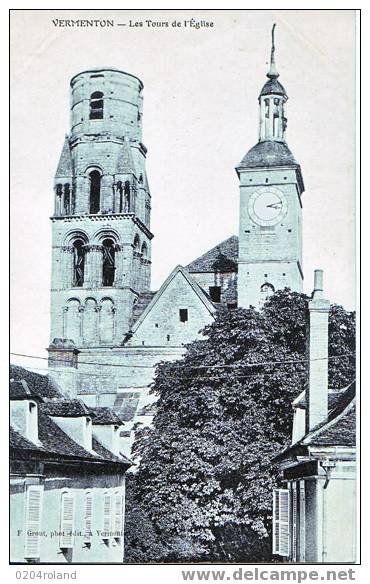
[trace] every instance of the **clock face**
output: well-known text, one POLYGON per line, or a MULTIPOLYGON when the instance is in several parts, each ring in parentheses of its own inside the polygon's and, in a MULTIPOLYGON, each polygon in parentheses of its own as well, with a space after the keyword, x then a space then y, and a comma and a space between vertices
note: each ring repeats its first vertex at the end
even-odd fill
POLYGON ((262 187, 251 195, 248 205, 248 209, 250 217, 256 224, 266 226, 277 224, 285 215, 287 211, 287 201, 285 195, 277 187, 262 187))

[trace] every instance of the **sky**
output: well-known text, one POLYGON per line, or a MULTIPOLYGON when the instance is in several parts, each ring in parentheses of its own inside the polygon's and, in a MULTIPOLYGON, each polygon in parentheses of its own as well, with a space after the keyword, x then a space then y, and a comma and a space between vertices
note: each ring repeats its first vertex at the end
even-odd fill
MULTIPOLYGON (((69 79, 77 73, 92 67, 115 67, 138 76, 144 83, 143 141, 148 149, 147 170, 152 197, 152 289, 156 290, 176 265, 185 265, 221 241, 238 232, 239 189, 235 166, 258 140, 258 96, 268 69, 272 23, 276 22, 276 60, 281 82, 287 91, 288 145, 301 166, 306 190, 303 196, 303 262, 305 292, 311 293, 315 267, 325 271, 325 292, 328 298, 350 310, 355 309, 355 228, 356 208, 355 185, 355 12, 350 10, 57 10, 49 10, 14 10, 11 20, 11 352, 45 357, 49 338, 49 303, 51 256, 51 216, 53 212, 53 180, 65 135, 69 130, 69 79), (53 19, 114 19, 114 28, 86 28, 54 27, 53 19), (214 27, 196 29, 183 26, 183 21, 192 18, 214 22, 214 27), (169 23, 169 27, 147 26, 145 20, 169 23), (130 21, 143 22, 143 26, 129 27, 130 21), (173 20, 181 21, 182 27, 171 27, 173 20)), ((45 363, 13 357, 14 362, 29 366, 46 367, 45 363)))

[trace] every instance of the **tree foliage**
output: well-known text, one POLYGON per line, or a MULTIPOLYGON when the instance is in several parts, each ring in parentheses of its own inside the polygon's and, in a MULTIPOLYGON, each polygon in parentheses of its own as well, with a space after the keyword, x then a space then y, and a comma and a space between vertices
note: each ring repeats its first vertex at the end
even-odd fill
MULTIPOLYGON (((131 480, 127 519, 128 561, 270 561, 271 496, 277 477, 271 461, 289 442, 292 422, 291 402, 304 389, 308 374, 306 345, 307 341, 308 297, 286 289, 273 295, 260 312, 253 309, 220 310, 214 322, 203 330, 203 338, 188 345, 184 358, 174 362, 164 362, 158 366, 152 390, 158 399, 152 428, 138 429, 133 454, 140 459, 140 467, 131 480)), ((329 317, 329 385, 336 388, 345 386, 354 378, 354 354, 355 346, 355 317, 341 307, 332 305, 329 317)))

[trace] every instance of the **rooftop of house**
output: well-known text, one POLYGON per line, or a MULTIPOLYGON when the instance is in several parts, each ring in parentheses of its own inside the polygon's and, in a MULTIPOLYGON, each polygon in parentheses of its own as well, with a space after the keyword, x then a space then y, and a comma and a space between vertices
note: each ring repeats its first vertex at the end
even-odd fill
POLYGON ((116 463, 126 468, 132 465, 131 461, 121 453, 117 456, 104 447, 94 436, 92 439, 92 451, 87 450, 72 438, 54 421, 52 417, 60 417, 67 418, 85 416, 93 419, 93 423, 108 424, 123 424, 114 414, 104 407, 91 408, 78 399, 68 399, 58 396, 55 400, 55 391, 47 391, 48 384, 45 376, 30 372, 22 368, 11 366, 12 379, 10 383, 11 399, 35 399, 39 402, 38 409, 38 443, 34 442, 22 435, 16 427, 10 426, 10 438, 11 458, 26 460, 56 460, 60 462, 80 461, 100 463, 116 463), (18 379, 14 381, 14 374, 18 375, 18 379))
POLYGON ((11 399, 22 399, 32 397, 44 398, 51 399, 64 397, 62 393, 53 380, 46 375, 42 375, 28 370, 20 366, 10 365, 10 395, 11 399), (25 385, 22 381, 26 383, 28 390, 25 389, 25 385))
MULTIPOLYGON (((353 381, 343 389, 329 393, 329 409, 327 419, 319 424, 307 433, 299 440, 285 449, 274 458, 275 463, 280 462, 288 458, 297 451, 301 452, 309 447, 347 447, 352 448, 356 446, 356 383, 353 381)), ((305 409, 306 405, 306 396, 302 393, 296 400, 295 405, 305 409)))
POLYGON ((327 420, 319 424, 298 441, 298 444, 319 446, 323 445, 344 446, 356 446, 356 385, 354 381, 342 390, 332 394, 332 401, 329 400, 329 410, 327 420))

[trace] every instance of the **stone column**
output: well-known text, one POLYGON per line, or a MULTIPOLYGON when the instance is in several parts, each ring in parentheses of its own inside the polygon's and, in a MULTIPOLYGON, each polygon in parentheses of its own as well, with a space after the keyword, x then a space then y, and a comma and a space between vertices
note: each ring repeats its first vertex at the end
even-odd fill
POLYGON ((103 247, 99 245, 84 245, 85 253, 85 271, 84 286, 90 288, 96 288, 101 287, 102 279, 102 257, 103 247))
POLYGON ((83 175, 78 175, 76 178, 76 185, 75 208, 75 214, 89 214, 89 179, 83 175))
POLYGON ((59 273, 60 283, 62 288, 69 288, 73 286, 74 266, 74 250, 73 246, 62 246, 61 249, 62 257, 60 275, 59 273))

